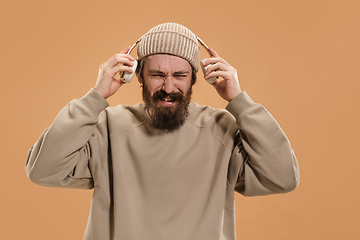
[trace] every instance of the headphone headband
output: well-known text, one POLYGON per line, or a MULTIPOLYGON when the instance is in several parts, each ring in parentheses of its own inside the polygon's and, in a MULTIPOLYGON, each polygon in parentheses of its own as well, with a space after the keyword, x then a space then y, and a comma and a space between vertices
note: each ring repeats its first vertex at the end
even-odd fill
MULTIPOLYGON (((197 36, 195 36, 200 44, 201 45, 206 48, 206 49, 210 56, 212 56, 209 50, 209 48, 204 42, 204 41, 197 36)), ((132 45, 127 54, 130 55, 130 54, 137 44, 140 42, 144 35, 142 36, 132 45)))

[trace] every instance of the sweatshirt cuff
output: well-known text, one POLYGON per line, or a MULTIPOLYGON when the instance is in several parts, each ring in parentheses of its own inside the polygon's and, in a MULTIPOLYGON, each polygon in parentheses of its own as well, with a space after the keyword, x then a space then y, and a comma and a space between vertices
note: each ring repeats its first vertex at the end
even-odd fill
POLYGON ((239 116, 248 109, 252 107, 256 104, 248 95, 245 91, 242 91, 242 92, 232 99, 226 107, 226 111, 227 109, 234 117, 238 117, 239 116))
POLYGON ((98 113, 99 113, 105 109, 109 106, 109 104, 106 99, 104 99, 93 87, 87 94, 83 96, 80 100, 82 102, 95 112, 98 113))

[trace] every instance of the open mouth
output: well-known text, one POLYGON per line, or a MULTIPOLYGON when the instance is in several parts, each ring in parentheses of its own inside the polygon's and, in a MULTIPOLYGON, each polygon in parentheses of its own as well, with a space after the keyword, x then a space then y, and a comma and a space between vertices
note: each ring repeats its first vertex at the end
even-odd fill
POLYGON ((169 96, 167 96, 165 97, 160 99, 161 104, 165 106, 173 106, 176 102, 177 101, 169 96))
POLYGON ((153 97, 152 97, 154 101, 158 102, 160 104, 165 107, 171 107, 175 105, 179 104, 183 101, 184 95, 183 97, 182 93, 178 92, 168 94, 163 90, 159 90, 154 93, 153 97))

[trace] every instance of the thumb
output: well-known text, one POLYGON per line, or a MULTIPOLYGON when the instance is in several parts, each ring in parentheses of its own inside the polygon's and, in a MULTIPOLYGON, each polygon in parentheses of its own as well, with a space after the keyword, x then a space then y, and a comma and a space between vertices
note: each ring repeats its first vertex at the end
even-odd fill
POLYGON ((123 50, 119 53, 121 54, 127 54, 131 47, 132 46, 129 46, 127 47, 123 50))

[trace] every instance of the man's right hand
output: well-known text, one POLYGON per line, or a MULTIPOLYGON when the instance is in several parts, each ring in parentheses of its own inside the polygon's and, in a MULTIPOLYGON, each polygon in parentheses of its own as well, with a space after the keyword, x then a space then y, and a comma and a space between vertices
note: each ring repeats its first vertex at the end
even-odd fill
POLYGON ((101 95, 106 99, 115 93, 125 82, 122 81, 122 78, 116 80, 115 76, 117 73, 125 71, 130 73, 134 72, 130 68, 130 66, 133 66, 133 62, 135 58, 125 53, 129 52, 130 46, 126 48, 121 52, 113 56, 107 61, 101 65, 99 69, 98 78, 94 89, 101 95))

